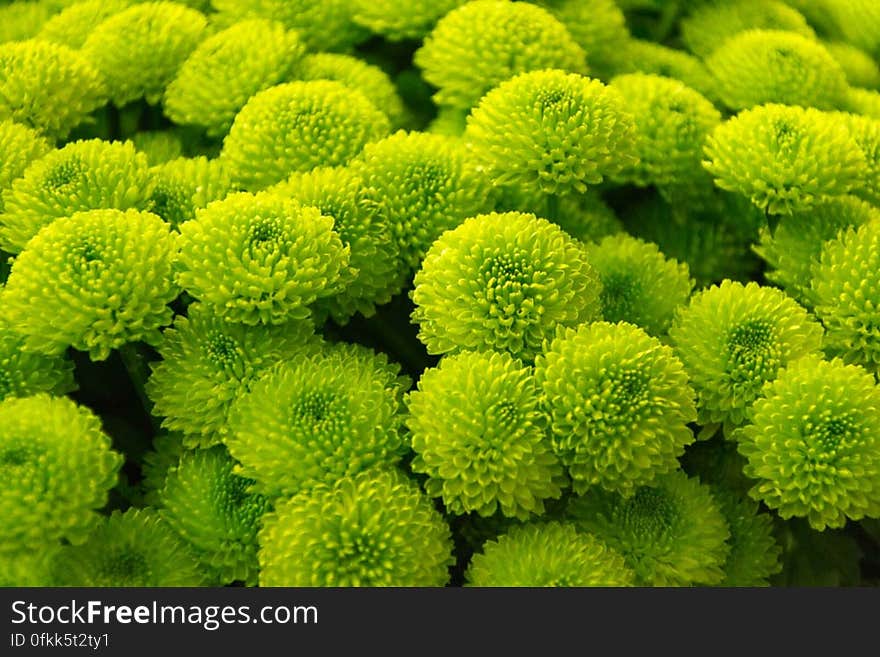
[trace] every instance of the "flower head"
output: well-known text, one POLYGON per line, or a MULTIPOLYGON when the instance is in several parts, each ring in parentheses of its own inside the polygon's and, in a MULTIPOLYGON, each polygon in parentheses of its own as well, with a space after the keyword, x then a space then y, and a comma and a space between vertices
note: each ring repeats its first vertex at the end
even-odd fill
POLYGON ((61 44, 77 50, 82 48, 91 32, 108 18, 126 9, 132 5, 135 0, 77 0, 54 15, 43 24, 37 35, 39 39, 61 44))
MULTIPOLYGON (((0 316, 0 401, 7 397, 24 397, 41 392, 45 392, 57 395, 63 395, 76 389, 73 372, 73 363, 64 356, 53 357, 24 350, 25 337, 14 330, 14 326, 0 316)), ((3 308, 3 293, 0 287, 0 308, 3 308)))
POLYGON ((467 0, 352 0, 354 22, 363 27, 392 41, 422 38, 428 33, 437 21, 452 10, 465 3, 467 0))
POLYGON ((193 158, 179 157, 152 167, 151 174, 153 185, 148 205, 150 211, 160 216, 172 225, 177 226, 194 218, 197 210, 205 208, 210 202, 225 198, 233 189, 229 174, 221 160, 215 159, 211 160, 201 156, 193 158))

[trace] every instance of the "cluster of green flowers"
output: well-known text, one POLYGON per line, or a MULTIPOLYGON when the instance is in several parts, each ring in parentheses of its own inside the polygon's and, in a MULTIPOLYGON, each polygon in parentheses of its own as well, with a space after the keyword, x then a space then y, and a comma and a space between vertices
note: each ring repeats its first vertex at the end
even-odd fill
POLYGON ((880 566, 880 15, 874 0, 711 0, 669 3, 603 0, 159 0, 33 0, 0 3, 0 554, 0 585, 119 586, 735 586, 867 583, 880 566))

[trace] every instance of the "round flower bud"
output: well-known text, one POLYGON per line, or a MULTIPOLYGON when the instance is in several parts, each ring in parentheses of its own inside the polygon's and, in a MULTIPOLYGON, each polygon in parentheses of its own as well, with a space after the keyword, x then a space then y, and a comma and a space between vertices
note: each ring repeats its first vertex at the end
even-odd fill
POLYGON ((880 87, 880 65, 869 54, 858 48, 844 42, 823 42, 826 49, 843 69, 850 85, 858 87, 871 88, 880 87))
POLYGON ((106 504, 109 490, 115 483, 123 458, 111 449, 111 440, 102 432, 99 417, 66 398, 39 394, 23 398, 8 398, 0 403, 0 473, 5 484, 0 491, 0 508, 4 521, 0 526, 0 553, 17 553, 43 550, 62 539, 75 543, 81 542, 100 518, 95 512, 106 504))
POLYGON ((844 527, 847 518, 880 517, 880 392, 873 376, 860 367, 846 364, 839 360, 823 361, 818 356, 804 358, 789 365, 764 391, 764 396, 755 402, 747 425, 736 433, 740 452, 749 460, 744 473, 757 481, 749 493, 752 497, 762 501, 783 518, 805 517, 814 529, 821 531, 828 527, 844 527))
POLYGON ((108 18, 126 9, 132 5, 135 0, 77 0, 49 19, 42 27, 37 35, 39 39, 58 43, 74 49, 81 49, 91 32, 108 18))
POLYGON ((146 209, 152 191, 147 158, 136 151, 132 142, 110 142, 94 139, 70 143, 33 162, 2 196, 6 212, 0 216, 0 246, 12 253, 19 253, 31 238, 58 218, 69 216, 77 212, 98 209, 146 209))
POLYGON ((474 0, 450 12, 440 20, 414 56, 414 62, 422 71, 426 81, 438 88, 433 100, 439 105, 467 109, 474 106, 488 92, 499 84, 523 72, 556 69, 581 73, 587 73, 584 51, 574 41, 565 26, 548 11, 533 4, 500 0, 474 0))
POLYGON ((397 471, 373 470, 340 480, 332 486, 318 486, 279 504, 274 511, 265 517, 259 537, 260 586, 363 586, 367 587, 390 586, 443 587, 449 580, 448 567, 453 563, 450 531, 443 519, 417 485, 397 471))
POLYGON ((221 136, 227 133, 236 115, 252 96, 258 92, 284 81, 301 60, 305 49, 296 32, 288 31, 279 23, 263 19, 250 19, 235 24, 205 39, 182 64, 165 92, 164 107, 166 115, 175 123, 202 126, 209 136, 221 136))
POLYGON ((768 578, 780 572, 782 568, 780 561, 781 549, 773 534, 773 519, 769 514, 759 511, 758 504, 742 498, 736 493, 717 486, 712 486, 712 494, 720 509, 730 530, 730 551, 723 567, 725 575, 718 585, 722 587, 744 587, 769 586, 768 578))
POLYGON ((344 165, 359 153, 367 143, 383 138, 390 130, 388 118, 362 93, 330 79, 282 84, 255 94, 237 115, 225 140, 221 156, 228 165, 234 182, 254 192, 283 180, 296 171, 307 171, 320 166, 344 165))
POLYGON ((194 218, 197 210, 205 208, 211 201, 224 199, 233 188, 229 175, 222 161, 216 159, 210 160, 201 156, 194 158, 179 157, 155 166, 151 170, 153 186, 149 201, 149 209, 172 225, 177 226, 194 218))
POLYGON ((708 138, 704 148, 708 160, 703 163, 720 188, 745 195, 759 208, 774 215, 787 214, 808 209, 825 197, 846 194, 860 185, 865 170, 866 158, 844 124, 817 110, 771 104, 745 111, 718 126, 708 138))
POLYGON ((352 0, 354 22, 376 34, 383 36, 392 42, 410 39, 420 39, 426 35, 438 20, 452 10, 465 3, 465 0, 352 0))
POLYGON ((550 522, 515 527, 505 534, 485 544, 481 552, 473 556, 465 576, 469 586, 488 587, 627 587, 634 585, 634 573, 626 564, 622 556, 592 535, 578 532, 575 526, 567 523, 550 522))
MULTIPOLYGON (((38 132, 7 119, 0 121, 0 193, 4 192, 12 186, 13 182, 22 175, 30 163, 46 155, 53 147, 38 132)), ((0 217, 4 211, 4 205, 0 197, 0 217)), ((0 235, 2 235, 2 228, 0 228, 0 235)), ((0 218, 0 224, 4 219, 0 218)))
MULTIPOLYGON (((24 351, 24 337, 18 333, 0 315, 0 401, 8 397, 23 397, 43 392, 59 395, 63 395, 76 389, 73 373, 73 364, 65 357, 49 357, 41 354, 24 351)), ((0 287, 0 309, 4 305, 2 289, 0 287)))
POLYGON ((472 158, 485 168, 496 185, 512 185, 538 189, 547 194, 562 195, 575 191, 583 193, 589 185, 599 184, 608 176, 615 176, 636 161, 636 133, 633 119, 622 96, 599 81, 557 70, 545 70, 522 74, 501 84, 486 95, 468 117, 464 138, 470 145, 472 158))
POLYGON ((546 420, 531 370, 508 354, 467 352, 443 358, 438 368, 426 370, 419 382, 418 390, 409 394, 407 423, 415 456, 412 471, 428 475, 425 488, 429 495, 442 498, 447 511, 457 514, 476 513, 487 517, 499 510, 503 515, 526 520, 533 514, 543 514, 545 498, 558 498, 565 480, 563 471, 553 452, 546 434, 546 420))
POLYGON ((419 325, 419 338, 433 355, 464 350, 488 350, 505 351, 525 360, 533 360, 542 348, 544 340, 553 336, 558 326, 574 326, 598 318, 601 285, 587 258, 582 246, 557 226, 532 215, 511 212, 500 214, 494 213, 469 219, 456 229, 444 233, 429 250, 422 267, 415 277, 412 298, 416 305, 411 318, 419 325))
POLYGON ((107 91, 101 76, 87 57, 65 46, 41 40, 27 40, 0 44, 0 120, 10 119, 39 131, 53 139, 63 139, 94 110, 106 103, 107 91))
POLYGON ((111 16, 95 27, 83 45, 82 52, 98 69, 106 81, 111 99, 118 107, 143 97, 152 105, 159 101, 167 85, 175 76, 180 66, 189 56, 203 37, 208 22, 203 14, 176 2, 141 2, 111 16))
POLYGON ((603 491, 593 491, 568 503, 567 514, 580 530, 590 533, 624 556, 627 563, 635 572, 637 586, 681 586, 718 584, 724 577, 723 566, 730 551, 727 541, 730 535, 725 519, 709 488, 679 471, 671 473, 660 479, 651 487, 640 487, 629 497, 603 491))
POLYGON ((171 322, 172 310, 166 306, 178 295, 171 269, 177 241, 167 225, 158 217, 147 212, 110 210, 93 210, 58 219, 30 241, 26 250, 16 259, 3 296, 6 318, 26 339, 26 349, 50 355, 59 355, 69 347, 88 352, 93 360, 105 360, 112 350, 130 342, 141 341, 156 345, 161 338, 160 327, 171 322))
POLYGON ((697 393, 701 424, 727 423, 732 426, 743 423, 751 403, 760 395, 765 383, 774 379, 779 370, 795 359, 819 351, 822 341, 822 327, 810 318, 804 309, 778 289, 760 286, 752 281, 746 285, 730 281, 725 281, 693 296, 688 306, 680 308, 669 332, 677 354, 684 364, 691 382, 697 393))

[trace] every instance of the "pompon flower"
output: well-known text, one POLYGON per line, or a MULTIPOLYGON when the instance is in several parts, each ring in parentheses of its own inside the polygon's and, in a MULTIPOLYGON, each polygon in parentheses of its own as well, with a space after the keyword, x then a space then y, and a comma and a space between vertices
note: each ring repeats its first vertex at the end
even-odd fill
POLYGON ((82 542, 100 517, 95 512, 107 503, 109 489, 114 486, 123 458, 111 449, 111 440, 102 432, 100 419, 90 411, 65 398, 39 394, 23 398, 8 398, 0 403, 0 471, 4 484, 0 492, 0 508, 4 521, 0 526, 0 553, 17 553, 43 550, 62 539, 75 543, 82 542))
POLYGON ((809 210, 782 217, 773 231, 766 227, 761 230, 759 245, 754 246, 755 250, 770 267, 766 274, 767 279, 784 288, 787 293, 804 305, 812 307, 811 290, 812 270, 818 263, 824 246, 836 238, 840 231, 850 228, 855 229, 873 219, 880 219, 880 211, 868 203, 852 196, 840 196, 824 200, 809 210))
POLYGON ((815 312, 826 328, 826 348, 833 354, 841 357, 847 362, 860 364, 876 374, 880 369, 880 250, 880 220, 874 218, 858 228, 850 228, 840 233, 838 239, 827 242, 822 249, 818 264, 813 265, 810 297, 815 305, 815 312))
POLYGON ((410 39, 420 39, 428 33, 437 21, 452 10, 465 3, 466 0, 352 0, 354 22, 376 34, 383 36, 392 42, 410 39))
POLYGON ((702 147, 707 135, 721 122, 721 115, 710 101, 678 80, 645 74, 629 74, 614 78, 610 86, 622 95, 627 109, 634 116, 636 131, 635 147, 638 159, 615 175, 617 179, 645 186, 652 184, 661 187, 675 185, 690 185, 709 175, 701 169, 702 147))
POLYGON ((778 371, 792 361, 806 355, 818 352, 822 343, 822 327, 810 317, 804 309, 778 289, 760 286, 753 282, 744 285, 737 282, 725 281, 693 296, 688 306, 679 309, 669 333, 677 355, 683 362, 691 382, 698 395, 698 407, 701 424, 710 425, 720 423, 735 426, 743 423, 751 403, 759 397, 764 384, 777 376, 778 371))
POLYGON ((367 143, 381 139, 391 130, 388 118, 359 91, 333 80, 296 81, 279 85, 255 94, 237 115, 224 142, 221 158, 226 161, 234 182, 253 192, 286 179, 293 172, 310 170, 317 167, 344 165, 357 155, 367 143))
POLYGON ((253 482, 233 473, 235 463, 221 446, 207 450, 200 450, 183 455, 178 464, 169 470, 159 497, 159 514, 188 545, 216 585, 223 585, 239 581, 255 586, 258 576, 258 549, 257 536, 262 516, 268 508, 268 502, 263 496, 249 491, 253 482))
POLYGON ((876 206, 880 206, 880 117, 873 118, 847 113, 836 113, 831 116, 840 120, 848 129, 853 139, 865 156, 866 165, 862 187, 854 189, 853 193, 865 199, 876 206))
POLYGON ((234 403, 229 418, 229 430, 223 438, 231 453, 241 464, 240 473, 257 481, 257 490, 272 496, 289 496, 320 483, 329 483, 372 466, 397 463, 405 451, 401 410, 402 397, 396 369, 391 369, 385 356, 360 353, 355 346, 336 346, 317 353, 293 357, 271 369, 234 403))
POLYGON ((789 365, 764 391, 763 397, 755 402, 749 417, 750 423, 736 433, 740 452, 749 460, 744 473, 758 481, 749 492, 752 497, 763 502, 783 518, 805 517, 814 529, 821 531, 828 527, 843 527, 847 520, 880 516, 880 392, 872 375, 859 366, 845 364, 838 359, 828 362, 815 356, 801 359, 789 365))
MULTIPOLYGON (((46 155, 52 148, 49 142, 34 130, 7 119, 0 121, 0 193, 4 192, 10 188, 15 180, 22 175, 30 163, 46 155)), ((0 224, 3 224, 2 214, 5 209, 1 198, 0 200, 0 224)), ((0 228, 0 236, 2 236, 2 228, 0 228)))
POLYGON ((163 418, 162 426, 170 430, 183 432, 186 446, 209 446, 218 442, 226 428, 230 406, 264 372, 277 363, 288 360, 301 353, 316 350, 321 342, 308 320, 295 320, 284 324, 248 326, 224 321, 211 309, 197 303, 190 305, 187 316, 178 316, 172 327, 165 330, 159 350, 162 360, 154 364, 146 388, 147 394, 155 405, 152 413, 163 418))
POLYGON ((157 166, 181 157, 183 152, 183 143, 179 135, 174 130, 154 130, 137 132, 130 138, 137 151, 145 155, 150 166, 157 166))
POLYGON ((637 157, 635 124, 623 98, 617 91, 596 80, 558 70, 543 70, 520 75, 503 83, 485 95, 469 116, 464 137, 475 161, 485 167, 495 184, 534 187, 547 194, 564 195, 575 191, 583 193, 589 185, 597 185, 609 176, 613 177, 635 163, 637 157))
POLYGON ((279 504, 274 511, 265 517, 259 537, 260 586, 404 586, 441 587, 449 581, 448 567, 453 563, 450 530, 427 496, 401 473, 394 470, 370 470, 355 476, 343 478, 331 486, 317 486, 279 504))
POLYGON ((368 203, 389 227, 389 231, 399 250, 402 270, 411 271, 416 270, 432 244, 444 231, 454 228, 467 218, 487 209, 488 186, 485 177, 470 161, 468 154, 457 139, 427 133, 398 131, 394 135, 366 147, 361 155, 352 165, 362 178, 368 203))
POLYGON ((690 277, 687 265, 664 257, 655 244, 642 241, 625 233, 619 233, 587 246, 587 259, 598 275, 602 283, 601 302, 603 319, 611 323, 623 321, 637 325, 652 335, 661 336, 667 332, 676 309, 687 302, 694 284, 690 277))
POLYGON ((159 328, 170 323, 173 311, 167 306, 177 295, 171 268, 178 241, 166 223, 153 214, 131 210, 92 210, 56 220, 29 242, 28 247, 15 261, 3 297, 6 317, 26 339, 26 349, 49 355, 59 355, 69 347, 88 352, 93 360, 105 360, 112 350, 139 340, 156 345, 162 337, 159 328))
POLYGON ((474 106, 488 92, 504 81, 524 72, 551 69, 587 73, 584 51, 575 42, 565 26, 545 9, 529 3, 509 2, 505 0, 474 0, 450 12, 440 20, 414 56, 414 62, 422 71, 426 81, 438 88, 433 98, 438 105, 466 109, 474 106))
POLYGON ((760 511, 757 503, 741 497, 737 493, 718 486, 712 486, 712 494, 719 507, 730 530, 730 551, 723 566, 724 577, 717 585, 724 587, 745 587, 768 586, 770 577, 780 572, 782 568, 780 557, 782 551, 774 536, 773 518, 770 514, 760 511))
POLYGON ((865 156, 844 124, 815 109, 769 104, 743 112, 718 126, 708 138, 705 147, 706 160, 703 164, 712 175, 720 188, 745 195, 759 208, 771 214, 780 215, 809 209, 825 197, 843 195, 861 186, 866 167, 865 156))
POLYGON ((384 112, 390 121, 392 127, 400 127, 408 120, 408 113, 391 78, 379 67, 368 63, 351 55, 331 53, 316 53, 306 56, 297 69, 297 77, 303 80, 335 80, 352 89, 359 91, 379 109, 384 112))
POLYGON ((481 552, 473 556, 465 575, 468 585, 480 587, 626 587, 634 585, 635 576, 620 554, 592 535, 578 532, 575 526, 569 523, 551 522, 515 527, 505 534, 485 544, 481 552))
POLYGON ((60 217, 67 217, 77 212, 98 209, 146 209, 152 191, 147 158, 142 154, 138 153, 131 142, 110 142, 95 139, 71 143, 31 163, 19 178, 3 194, 4 214, 0 215, 0 247, 17 254, 38 231, 60 217))
POLYGON ((254 194, 235 193, 196 212, 196 218, 181 225, 180 252, 176 263, 177 281, 186 291, 209 306, 224 320, 248 324, 281 324, 293 319, 307 319, 310 315, 309 306, 317 299, 337 292, 341 275, 348 265, 349 252, 333 229, 333 217, 323 216, 317 208, 303 206, 293 200, 269 193, 254 194))
POLYGON ((826 42, 822 44, 843 69, 850 85, 855 87, 874 88, 880 87, 880 64, 864 51, 856 47, 841 41, 826 42))
POLYGON ((305 48, 296 32, 288 31, 279 23, 263 19, 250 19, 235 24, 210 36, 200 43, 180 67, 165 91, 164 108, 168 117, 177 124, 194 125, 204 128, 209 136, 222 136, 227 133, 236 115, 254 94, 286 80, 298 65, 304 54, 305 48))
POLYGON ((314 306, 319 322, 327 315, 339 324, 345 324, 357 311, 366 317, 373 316, 377 305, 385 304, 404 287, 405 273, 399 263, 399 248, 393 237, 394 230, 389 214, 377 211, 376 205, 371 203, 362 178, 352 168, 322 167, 309 172, 293 174, 288 180, 273 187, 270 191, 290 197, 304 205, 318 208, 322 214, 334 218, 334 230, 338 233, 343 245, 351 250, 347 271, 341 275, 346 281, 344 287, 335 294, 318 300, 314 306))
POLYGON ((87 119, 88 115, 107 101, 107 91, 101 76, 89 58, 65 46, 45 41, 32 39, 0 44, 0 119, 10 119, 39 131, 52 139, 64 139, 75 126, 87 119))
POLYGON ((748 30, 771 30, 786 31, 808 38, 815 39, 815 32, 806 19, 797 9, 775 0, 734 0, 730 2, 709 2, 696 7, 690 14, 681 20, 681 33, 683 42, 690 51, 703 58, 709 56, 713 51, 730 38, 748 30))
POLYGON ((582 246, 557 226, 528 214, 510 212, 482 215, 469 219, 457 228, 442 235, 432 246, 415 278, 413 321, 419 324, 419 338, 433 355, 470 349, 506 351, 525 360, 532 360, 541 350, 544 340, 554 335, 558 326, 573 326, 598 318, 601 283, 587 260, 582 246))
POLYGON ((118 107, 143 97, 152 105, 159 101, 167 85, 175 76, 180 66, 190 55, 204 36, 207 20, 202 13, 178 3, 161 1, 140 3, 111 16, 95 27, 83 44, 82 52, 98 69, 107 83, 110 97, 118 107))
POLYGON ((598 490, 570 500, 566 514, 581 531, 590 533, 624 556, 627 563, 635 572, 637 585, 666 586, 717 585, 724 577, 723 566, 730 552, 728 541, 730 533, 723 515, 709 487, 679 471, 671 473, 658 480, 653 487, 640 487, 629 497, 598 490))
POLYGON ((76 49, 82 48, 91 32, 108 18, 128 8, 133 4, 135 0, 78 0, 50 18, 45 22, 36 36, 40 39, 57 43, 76 49))
POLYGON ((598 322, 560 332, 535 361, 536 379, 549 415, 553 449, 567 469, 576 493, 582 493, 594 486, 628 495, 638 486, 650 484, 663 474, 678 468, 678 458, 695 438, 687 424, 696 420, 694 396, 683 367, 670 348, 632 324, 598 322))
POLYGON ((149 210, 160 216, 173 226, 177 226, 194 218, 197 210, 205 208, 210 202, 225 198, 233 189, 229 173, 220 159, 209 160, 203 156, 193 158, 179 157, 152 167, 150 171, 153 185, 148 204, 149 210))
MULTIPOLYGON (((25 397, 41 392, 62 395, 77 389, 72 362, 64 356, 52 357, 23 350, 25 338, 0 316, 0 401, 8 397, 25 397)), ((4 305, 2 287, 0 289, 0 310, 4 305)))
POLYGON ((55 586, 94 587, 194 587, 205 585, 205 577, 195 557, 185 543, 154 510, 132 508, 124 513, 115 511, 100 524, 83 544, 63 547, 53 558, 51 568, 55 586))
POLYGON ((541 406, 539 392, 530 369, 506 353, 465 352, 443 358, 437 368, 427 370, 420 379, 418 390, 409 394, 407 423, 415 456, 412 471, 427 474, 426 491, 433 497, 441 497, 447 510, 455 514, 477 513, 488 517, 498 510, 504 515, 526 520, 533 514, 543 514, 545 498, 559 498, 565 478, 562 468, 554 454, 546 433, 547 418, 541 406))

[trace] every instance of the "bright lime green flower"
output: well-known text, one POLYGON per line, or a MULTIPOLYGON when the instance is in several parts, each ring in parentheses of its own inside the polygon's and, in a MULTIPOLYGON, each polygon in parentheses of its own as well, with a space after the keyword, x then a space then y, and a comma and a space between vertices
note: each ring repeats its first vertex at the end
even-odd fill
POLYGON ((209 136, 224 136, 228 131, 236 115, 254 94, 286 80, 296 68, 303 57, 305 49, 296 32, 288 31, 279 23, 263 19, 251 19, 237 23, 205 39, 182 64, 165 91, 164 106, 167 116, 175 123, 202 126, 209 136))
MULTIPOLYGON (((4 192, 10 188, 15 180, 22 175, 30 163, 46 155, 52 148, 49 142, 45 139, 35 130, 7 119, 0 121, 0 193, 4 192)), ((0 199, 0 214, 4 211, 3 199, 0 199)), ((1 225, 4 219, 0 219, 1 225)))
POLYGON ((105 360, 111 350, 139 340, 156 345, 161 338, 159 328, 171 322, 172 310, 166 306, 177 296, 178 288, 173 284, 172 263, 177 246, 176 236, 159 217, 147 212, 110 210, 92 210, 56 220, 30 241, 26 250, 16 259, 3 296, 5 317, 26 339, 26 349, 50 355, 59 355, 69 347, 88 352, 93 360, 105 360))
POLYGON ((429 495, 442 498, 447 511, 458 514, 475 512, 488 517, 498 510, 504 515, 526 520, 533 514, 543 514, 545 498, 558 498, 565 481, 563 470, 554 454, 546 433, 547 420, 531 370, 506 353, 466 352, 442 358, 438 368, 426 370, 420 379, 418 390, 409 395, 407 424, 416 456, 412 464, 413 471, 429 475, 425 487, 429 495))
POLYGON ((880 87, 880 65, 865 51, 844 42, 823 42, 826 49, 843 69, 850 85, 858 87, 873 88, 880 87))
POLYGON ((558 326, 574 326, 598 317, 601 285, 587 258, 582 246, 558 227, 533 215, 511 212, 482 215, 469 219, 457 228, 442 235, 432 246, 415 278, 413 321, 419 324, 419 338, 433 355, 470 349, 506 351, 525 360, 532 360, 541 350, 544 340, 553 336, 558 326))
POLYGON ((247 189, 255 191, 284 180, 294 171, 307 171, 317 167, 343 165, 360 153, 366 144, 385 137, 390 130, 388 118, 368 100, 365 95, 336 81, 316 80, 278 85, 254 95, 238 114, 225 140, 221 157, 227 162, 234 181, 247 189))
POLYGON ((536 377, 550 416, 553 449, 568 470, 575 492, 583 493, 593 486, 628 495, 638 486, 651 484, 664 474, 679 467, 677 459, 695 438, 687 424, 696 420, 694 396, 683 367, 670 348, 632 324, 597 322, 560 332, 536 361, 536 377))
POLYGON ((455 8, 465 3, 466 0, 352 0, 354 22, 361 26, 392 41, 411 39, 420 39, 425 36, 439 19, 455 8))
POLYGON ((504 0, 473 0, 452 11, 442 18, 415 54, 414 63, 422 69, 425 80, 439 89, 433 98, 438 105, 465 109, 475 106, 485 94, 502 82, 523 72, 556 69, 581 73, 587 73, 584 51, 575 42, 564 25, 545 9, 529 3, 511 2, 504 0))
POLYGON ((873 376, 858 366, 845 364, 838 359, 828 362, 813 356, 791 363, 764 391, 764 396, 755 403, 750 414, 750 423, 736 433, 740 452, 749 460, 744 473, 757 481, 749 494, 775 510, 782 518, 805 517, 813 528, 820 531, 828 527, 843 527, 847 519, 880 516, 880 393, 873 376))
POLYGON ((751 282, 746 285, 730 281, 725 281, 693 296, 689 305, 680 309, 669 332, 677 354, 684 364, 691 382, 697 393, 701 424, 725 423, 733 427, 743 422, 753 401, 760 396, 764 384, 775 379, 779 370, 794 360, 819 351, 822 340, 822 328, 792 299, 779 290, 751 282))
POLYGON ((3 195, 5 213, 0 216, 0 246, 12 253, 18 253, 41 229, 61 217, 67 217, 77 212, 98 209, 146 209, 152 189, 146 155, 137 152, 131 142, 108 142, 95 139, 73 142, 31 163, 22 174, 3 195))
POLYGON ((4 521, 0 526, 0 553, 45 551, 61 538, 73 543, 81 543, 100 518, 95 512, 106 504, 109 490, 115 483, 123 458, 111 449, 111 440, 102 432, 100 418, 66 398, 39 395, 23 398, 8 398, 0 403, 0 475, 4 483, 0 493, 0 508, 4 521))
POLYGON ((0 554, 0 588, 39 587, 48 587, 53 585, 50 572, 50 564, 55 552, 47 546, 41 546, 40 550, 36 552, 11 554, 11 555, 0 554))
POLYGON ((759 511, 758 504, 742 498, 736 493, 718 486, 712 486, 712 494, 720 509, 730 530, 730 551, 723 567, 725 576, 718 585, 725 587, 744 587, 769 586, 768 578, 780 572, 782 568, 780 561, 781 549, 773 536, 773 520, 769 514, 759 511))
POLYGON ((136 0, 78 0, 50 18, 42 27, 37 35, 39 39, 58 43, 74 49, 81 49, 91 32, 108 18, 130 7, 136 0))
MULTIPOLYGON (((23 397, 43 392, 59 395, 63 395, 76 389, 73 373, 73 364, 65 357, 51 357, 23 350, 25 338, 18 333, 0 315, 0 400, 9 397, 23 397)), ((4 305, 2 287, 0 289, 0 310, 4 305)))
POLYGON ((229 174, 221 160, 217 159, 210 160, 202 156, 194 158, 179 157, 155 166, 151 170, 153 186, 149 201, 149 210, 160 216, 172 225, 177 226, 194 218, 197 210, 205 208, 210 202, 225 198, 233 189, 229 174))
POLYGON ((177 534, 186 541, 204 569, 213 575, 212 579, 219 585, 241 581, 251 585, 256 584, 258 573, 257 555, 258 551, 257 536, 261 519, 268 506, 266 498, 250 491, 251 481, 233 473, 235 463, 221 446, 208 450, 201 450, 183 455, 179 463, 168 471, 160 497, 160 515, 177 534))
POLYGON ((680 472, 673 472, 658 480, 654 486, 638 488, 631 497, 600 491, 591 491, 584 496, 572 499, 566 512, 580 530, 593 534, 611 548, 622 554, 628 565, 635 571, 637 584, 659 586, 713 585, 724 579, 723 567, 730 551, 727 540, 731 534, 723 515, 709 488, 680 472))
POLYGON ((487 542, 480 553, 474 555, 465 575, 469 586, 488 587, 626 587, 634 585, 634 573, 626 564, 622 556, 592 535, 578 532, 575 526, 567 523, 551 522, 516 527, 495 540, 487 542))
POLYGON ((260 585, 265 586, 444 586, 449 578, 448 567, 452 564, 450 532, 442 517, 416 485, 399 472, 376 470, 341 479, 332 486, 317 486, 278 505, 273 513, 266 515, 260 535, 260 585))
POLYGON ((667 332, 676 308, 687 302, 694 284, 690 277, 687 265, 664 257, 655 244, 644 242, 625 233, 619 233, 587 246, 587 259, 599 276, 602 283, 601 301, 603 318, 610 323, 624 321, 637 325, 652 335, 661 336, 667 332))
POLYGON ((321 215, 317 208, 302 206, 293 200, 269 193, 256 194, 236 193, 197 211, 196 218, 181 225, 180 251, 176 265, 178 283, 190 294, 212 308, 224 320, 249 324, 282 324, 292 319, 307 319, 310 315, 309 305, 318 298, 335 294, 341 274, 348 265, 349 252, 333 229, 333 218, 321 215))
POLYGON ((847 113, 833 114, 846 126, 855 142, 865 155, 866 167, 864 174, 863 187, 853 190, 853 193, 880 207, 880 117, 873 118, 847 113))

